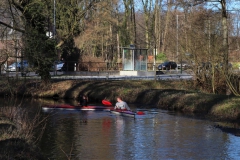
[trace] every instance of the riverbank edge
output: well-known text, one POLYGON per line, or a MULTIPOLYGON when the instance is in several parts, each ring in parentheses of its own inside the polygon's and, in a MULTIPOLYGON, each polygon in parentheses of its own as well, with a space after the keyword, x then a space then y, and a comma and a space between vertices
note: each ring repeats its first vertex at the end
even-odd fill
POLYGON ((179 81, 175 82, 171 81, 153 81, 135 80, 113 81, 94 81, 72 80, 54 80, 48 87, 42 87, 40 81, 19 81, 6 84, 7 83, 0 83, 1 88, 0 93, 1 96, 9 96, 11 95, 23 97, 44 98, 71 99, 77 100, 80 94, 85 94, 89 96, 90 101, 99 102, 105 98, 114 103, 117 96, 121 96, 127 103, 141 104, 140 108, 156 108, 192 114, 201 114, 211 119, 222 121, 240 122, 240 98, 235 96, 220 95, 203 93, 192 89, 191 82, 187 81, 179 81))

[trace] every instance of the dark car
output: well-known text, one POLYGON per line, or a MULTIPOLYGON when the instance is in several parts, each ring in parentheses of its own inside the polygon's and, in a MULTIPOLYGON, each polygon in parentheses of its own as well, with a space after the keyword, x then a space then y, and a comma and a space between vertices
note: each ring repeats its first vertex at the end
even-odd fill
POLYGON ((165 62, 161 64, 158 66, 158 70, 165 70, 176 69, 177 67, 177 63, 172 61, 169 61, 165 62))

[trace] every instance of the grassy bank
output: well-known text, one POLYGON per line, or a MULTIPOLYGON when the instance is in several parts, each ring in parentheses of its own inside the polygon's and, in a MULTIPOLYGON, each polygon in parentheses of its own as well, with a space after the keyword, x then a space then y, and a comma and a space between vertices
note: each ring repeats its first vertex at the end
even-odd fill
POLYGON ((240 120, 240 108, 239 106, 240 98, 232 96, 208 94, 199 92, 198 90, 194 90, 191 81, 177 81, 173 82, 169 81, 161 81, 137 80, 115 81, 91 81, 69 80, 62 81, 53 81, 51 86, 46 87, 42 87, 39 81, 23 81, 25 82, 17 81, 10 81, 8 84, 1 82, 1 88, 0 93, 2 96, 7 95, 29 96, 43 98, 51 98, 53 97, 69 99, 76 99, 81 94, 88 94, 90 101, 99 101, 106 98, 115 103, 116 96, 122 96, 124 100, 130 103, 135 103, 144 104, 147 106, 152 106, 163 109, 181 111, 191 113, 200 113, 219 120, 236 121, 240 120))
MULTIPOLYGON (((35 136, 36 128, 41 124, 39 123, 44 122, 40 119, 40 115, 36 115, 32 116, 35 118, 31 118, 29 117, 33 114, 27 110, 23 108, 14 106, 8 106, 4 107, 0 107, 0 159, 30 159, 34 160, 45 159, 38 148, 36 147, 35 143, 37 139, 35 136)), ((38 133, 38 137, 41 135, 39 131, 38 133)))

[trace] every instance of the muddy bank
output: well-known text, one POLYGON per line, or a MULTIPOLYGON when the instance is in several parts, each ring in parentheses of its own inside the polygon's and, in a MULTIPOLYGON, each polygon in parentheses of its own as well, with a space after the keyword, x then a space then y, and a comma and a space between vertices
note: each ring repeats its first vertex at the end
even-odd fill
POLYGON ((42 87, 39 81, 19 82, 20 81, 7 85, 2 83, 0 93, 3 96, 8 96, 12 95, 39 98, 48 98, 71 99, 77 99, 80 94, 87 94, 90 100, 96 102, 106 98, 114 103, 117 96, 122 96, 124 100, 130 103, 146 104, 142 107, 156 107, 162 109, 180 111, 186 113, 192 113, 203 114, 209 117, 219 120, 236 121, 240 121, 240 98, 232 96, 208 94, 199 92, 198 90, 194 90, 190 81, 179 81, 175 82, 163 81, 146 81, 142 80, 116 81, 90 81, 68 80, 63 81, 53 81, 50 87, 42 87))

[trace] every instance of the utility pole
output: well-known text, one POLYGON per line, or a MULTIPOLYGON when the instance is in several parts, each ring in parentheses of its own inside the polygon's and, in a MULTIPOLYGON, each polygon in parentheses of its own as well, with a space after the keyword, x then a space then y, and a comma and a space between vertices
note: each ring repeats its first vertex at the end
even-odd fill
POLYGON ((178 16, 180 15, 176 15, 176 24, 177 22, 176 27, 177 33, 176 38, 177 36, 176 41, 176 51, 177 59, 177 63, 179 61, 178 58, 178 16))
MULTIPOLYGON (((176 50, 177 54, 176 52, 177 56, 177 62, 179 62, 179 57, 178 59, 179 55, 179 34, 178 36, 179 32, 179 24, 178 19, 179 15, 176 15, 176 20, 177 24, 176 27, 177 33, 176 38, 177 36, 176 40, 177 38, 176 43, 177 45, 176 50)), ((182 55, 181 53, 180 60, 180 65, 181 75, 182 73, 182 55)))
POLYGON ((156 69, 156 65, 155 67, 156 63, 156 53, 157 51, 156 46, 156 42, 155 40, 155 45, 154 58, 154 79, 156 82, 156 71, 157 73, 156 69))
POLYGON ((55 0, 54 1, 54 16, 53 29, 53 37, 55 40, 55 36, 56 32, 55 34, 56 30, 56 5, 55 0))
MULTIPOLYGON (((53 29, 53 38, 56 43, 56 4, 55 0, 54 1, 54 16, 53 29)), ((54 75, 57 75, 57 69, 55 68, 57 68, 56 64, 57 65, 54 61, 54 75)), ((56 47, 54 50, 54 51, 56 55, 56 47)))

